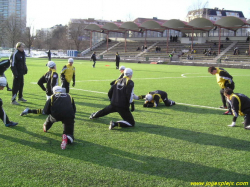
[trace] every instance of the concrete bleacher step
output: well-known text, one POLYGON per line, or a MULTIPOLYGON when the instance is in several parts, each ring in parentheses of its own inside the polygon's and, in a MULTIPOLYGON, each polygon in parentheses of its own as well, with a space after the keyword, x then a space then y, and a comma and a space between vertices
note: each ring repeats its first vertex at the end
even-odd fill
POLYGON ((142 51, 142 52, 135 56, 135 57, 139 57, 145 53, 153 47, 159 43, 160 42, 157 42, 153 44, 147 48, 147 50, 142 51))
POLYGON ((109 48, 107 49, 109 50, 106 50, 99 54, 99 55, 103 55, 104 54, 113 48, 120 44, 122 42, 118 42, 118 43, 109 48))
POLYGON ((220 58, 228 51, 237 44, 237 41, 235 41, 231 44, 223 51, 218 55, 216 55, 218 56, 214 58, 214 60, 218 60, 220 58))

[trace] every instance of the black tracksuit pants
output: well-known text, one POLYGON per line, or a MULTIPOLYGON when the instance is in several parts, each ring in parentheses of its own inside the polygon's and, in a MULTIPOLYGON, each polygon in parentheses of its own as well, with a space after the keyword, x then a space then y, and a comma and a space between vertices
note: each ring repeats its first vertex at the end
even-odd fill
POLYGON ((0 117, 2 120, 4 124, 6 124, 10 123, 9 119, 7 115, 3 109, 4 108, 0 107, 0 117))
POLYGON ((119 114, 119 115, 124 119, 116 122, 115 121, 116 126, 125 127, 133 127, 135 124, 135 122, 132 114, 129 109, 130 108, 125 108, 117 107, 113 105, 109 105, 103 109, 99 111, 94 114, 93 118, 98 118, 109 114, 114 112, 118 112, 119 114))
POLYGON ((65 135, 70 136, 74 139, 74 118, 65 118, 57 119, 52 116, 53 115, 48 115, 48 117, 47 117, 45 122, 46 126, 46 129, 47 131, 52 127, 53 123, 60 121, 62 121, 64 129, 63 132, 63 134, 67 134, 65 135))
MULTIPOLYGON (((231 112, 231 106, 229 102, 228 104, 226 97, 224 95, 224 89, 221 89, 220 92, 221 97, 222 101, 224 107, 227 106, 229 111, 231 112)), ((234 90, 235 86, 233 81, 229 86, 230 89, 234 90)))
POLYGON ((16 97, 18 93, 18 98, 22 98, 23 96, 24 79, 24 75, 18 75, 18 77, 13 79, 12 95, 12 101, 16 100, 16 97))

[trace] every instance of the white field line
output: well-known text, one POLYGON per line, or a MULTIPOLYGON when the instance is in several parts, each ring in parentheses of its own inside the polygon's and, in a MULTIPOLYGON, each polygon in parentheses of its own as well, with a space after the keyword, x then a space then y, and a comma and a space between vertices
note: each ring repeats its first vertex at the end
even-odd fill
MULTIPOLYGON (((184 105, 197 107, 206 108, 220 110, 225 110, 227 109, 222 109, 214 107, 204 106, 200 105, 196 105, 183 103, 175 103, 179 105, 184 105)), ((102 92, 87 90, 74 88, 70 88, 70 89, 82 91, 96 93, 104 94, 107 95, 107 93, 106 92, 102 92)))
MULTIPOLYGON (((203 77, 208 78, 206 77, 210 78, 214 78, 215 77, 211 75, 209 76, 188 76, 188 77, 185 75, 190 74, 192 73, 187 73, 185 74, 181 74, 181 77, 166 77, 150 78, 131 78, 134 80, 142 80, 157 79, 166 79, 181 78, 203 78, 201 77, 205 78, 203 77)), ((104 80, 87 80, 75 81, 78 82, 93 82, 108 81, 112 81, 115 79, 108 79, 104 80)), ((234 77, 237 76, 250 76, 250 75, 234 75, 234 77)), ((193 72, 192 74, 194 74, 193 72)))
MULTIPOLYGON (((206 77, 214 77, 212 76, 193 76, 187 77, 184 75, 191 74, 199 74, 197 73, 184 73, 186 74, 181 74, 181 77, 168 77, 152 78, 133 78, 133 80, 137 80, 154 79, 159 79, 176 78, 189 78, 206 77)), ((179 105, 184 105, 197 107, 213 109, 218 110, 225 110, 227 109, 222 109, 215 107, 204 106, 200 105, 196 105, 184 103, 175 103, 179 105)), ((106 92, 102 92, 87 90, 74 88, 70 88, 70 89, 82 91, 96 93, 104 94, 108 95, 107 94, 106 92)), ((115 79, 109 79, 107 80, 91 80, 75 81, 78 82, 83 82, 100 81, 111 81, 115 79)), ((250 76, 250 75, 233 75, 236 76, 250 76)), ((31 82, 31 84, 37 84, 37 82, 31 82)))

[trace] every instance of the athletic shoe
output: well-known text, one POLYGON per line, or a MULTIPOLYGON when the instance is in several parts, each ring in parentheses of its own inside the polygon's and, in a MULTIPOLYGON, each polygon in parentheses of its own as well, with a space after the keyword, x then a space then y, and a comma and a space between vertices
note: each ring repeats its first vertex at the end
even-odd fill
POLYGON ((92 113, 89 118, 90 119, 94 119, 94 117, 95 113, 92 113))
POLYGON ((171 102, 170 106, 175 105, 175 101, 170 100, 172 101, 171 102))
POLYGON ((7 88, 7 91, 12 91, 12 89, 11 88, 7 88))
POLYGON ((43 127, 43 131, 46 132, 47 132, 46 125, 44 122, 43 127))
POLYGON ((223 115, 232 115, 232 112, 228 111, 227 110, 224 114, 223 112, 223 115))
POLYGON ((227 109, 227 106, 221 106, 218 108, 227 109))
POLYGON ((29 114, 28 113, 29 108, 26 108, 20 115, 21 116, 29 114))
POLYGON ((235 127, 235 124, 230 124, 232 125, 227 125, 230 127, 235 127))
POLYGON ((26 102, 28 101, 23 98, 19 98, 18 101, 26 102))
POLYGON ((14 105, 19 105, 19 103, 15 100, 10 103, 14 105))
POLYGON ((246 130, 250 130, 250 125, 248 126, 245 127, 246 130))
POLYGON ((110 130, 112 130, 115 126, 114 122, 112 121, 110 121, 109 131, 110 130))
POLYGON ((10 127, 15 126, 19 123, 16 123, 11 121, 7 124, 5 124, 6 127, 10 127))
POLYGON ((67 135, 65 134, 63 134, 62 137, 61 149, 65 150, 64 149, 66 148, 67 142, 67 135))

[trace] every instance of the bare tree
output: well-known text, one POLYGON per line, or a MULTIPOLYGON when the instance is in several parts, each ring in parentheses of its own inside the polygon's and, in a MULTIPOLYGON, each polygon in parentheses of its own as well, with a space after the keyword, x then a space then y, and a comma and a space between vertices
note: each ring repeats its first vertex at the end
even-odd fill
MULTIPOLYGON (((209 1, 207 0, 197 0, 196 2, 189 6, 188 11, 193 13, 193 14, 197 16, 195 17, 202 17, 204 13, 203 10, 204 8, 208 7, 209 1)), ((206 11, 206 17, 207 19, 207 14, 208 14, 206 11)))
POLYGON ((35 37, 33 29, 31 27, 27 27, 23 35, 23 41, 28 49, 30 55, 30 50, 33 44, 35 37))
POLYGON ((52 32, 51 45, 51 49, 67 49, 68 47, 67 29, 67 26, 58 25, 56 26, 55 26, 52 32))
POLYGON ((3 31, 4 39, 9 46, 10 47, 14 47, 17 42, 21 39, 21 37, 23 30, 25 27, 26 22, 23 20, 17 19, 15 14, 13 14, 6 19, 3 24, 3 31))
POLYGON ((72 21, 69 25, 69 34, 70 40, 71 38, 74 42, 74 46, 75 45, 77 51, 80 51, 83 41, 82 38, 84 34, 84 28, 86 25, 85 26, 83 20, 79 20, 81 19, 77 20, 77 22, 72 23, 72 21))

